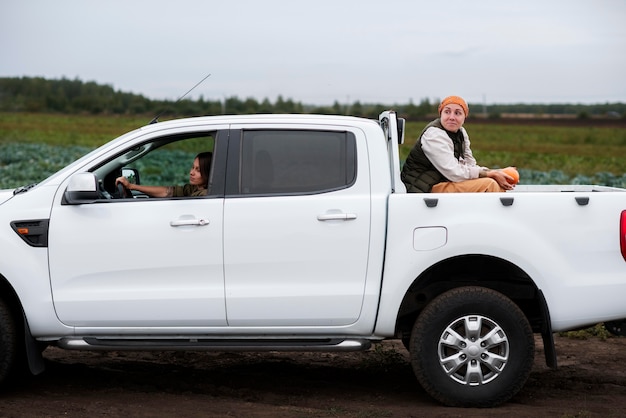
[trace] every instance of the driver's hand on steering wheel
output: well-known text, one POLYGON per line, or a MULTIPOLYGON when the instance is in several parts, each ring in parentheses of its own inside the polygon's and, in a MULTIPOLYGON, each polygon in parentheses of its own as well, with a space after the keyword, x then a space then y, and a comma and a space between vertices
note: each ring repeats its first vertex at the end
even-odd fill
POLYGON ((116 177, 115 183, 116 185, 120 184, 125 188, 130 190, 131 186, 131 184, 126 177, 122 176, 117 178, 116 177))

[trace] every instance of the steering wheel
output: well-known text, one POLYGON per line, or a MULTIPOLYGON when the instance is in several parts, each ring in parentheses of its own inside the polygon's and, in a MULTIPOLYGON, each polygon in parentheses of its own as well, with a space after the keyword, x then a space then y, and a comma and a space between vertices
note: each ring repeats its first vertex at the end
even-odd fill
POLYGON ((116 189, 115 198, 121 199, 124 198, 131 198, 133 197, 131 191, 125 187, 120 183, 116 184, 116 189))

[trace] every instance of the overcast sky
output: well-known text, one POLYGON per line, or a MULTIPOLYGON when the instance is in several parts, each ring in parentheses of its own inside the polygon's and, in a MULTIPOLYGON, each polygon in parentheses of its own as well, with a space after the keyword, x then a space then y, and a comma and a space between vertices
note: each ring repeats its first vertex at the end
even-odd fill
POLYGON ((0 77, 31 76, 75 79, 112 85, 113 89, 141 94, 154 99, 176 99, 210 72, 211 76, 189 96, 215 100, 232 97, 276 100, 278 96, 307 104, 326 104, 352 102, 392 104, 417 103, 424 99, 435 100, 453 94, 475 103, 591 103, 626 102, 626 0, 423 0, 306 0, 168 0, 0 0, 0 77))

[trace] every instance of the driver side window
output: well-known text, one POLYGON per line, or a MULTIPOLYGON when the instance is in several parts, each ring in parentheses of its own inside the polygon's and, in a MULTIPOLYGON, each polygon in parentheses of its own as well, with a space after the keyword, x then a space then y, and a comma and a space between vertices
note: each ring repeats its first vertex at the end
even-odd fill
POLYGON ((127 168, 132 168, 138 171, 140 175, 139 180, 141 184, 150 185, 182 185, 189 181, 189 172, 195 157, 198 153, 208 151, 213 151, 213 137, 199 137, 170 143, 159 148, 149 153, 143 157, 124 166, 127 168))
POLYGON ((208 194, 211 182, 212 170, 212 155, 215 144, 215 133, 200 133, 174 137, 159 138, 143 145, 133 148, 96 170, 104 189, 114 198, 194 197, 208 194), (120 183, 125 186, 122 191, 120 183))

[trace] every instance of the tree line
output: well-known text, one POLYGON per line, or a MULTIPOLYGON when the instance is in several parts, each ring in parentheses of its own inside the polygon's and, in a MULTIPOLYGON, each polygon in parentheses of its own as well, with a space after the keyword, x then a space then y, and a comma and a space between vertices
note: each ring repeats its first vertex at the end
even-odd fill
MULTIPOLYGON (((332 105, 324 106, 309 105, 279 96, 273 102, 266 98, 261 101, 251 98, 241 99, 235 96, 216 100, 205 99, 202 95, 198 100, 183 99, 177 102, 166 100, 153 100, 137 94, 116 90, 110 85, 77 79, 47 79, 40 77, 0 77, 0 112, 36 112, 78 114, 82 113, 95 114, 142 114, 176 116, 270 113, 314 113, 348 115, 376 118, 381 111, 391 108, 409 120, 420 120, 437 113, 438 102, 431 102, 427 97, 416 104, 411 101, 404 104, 367 104, 357 101, 348 104, 335 101, 332 105)), ((575 115, 580 118, 603 116, 617 118, 626 118, 626 103, 612 103, 585 105, 581 104, 491 104, 487 106, 480 103, 469 103, 475 115, 482 115, 489 118, 498 118, 505 114, 554 115, 575 115)))

